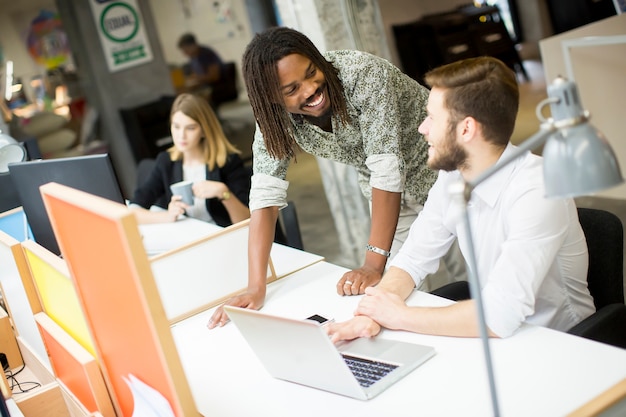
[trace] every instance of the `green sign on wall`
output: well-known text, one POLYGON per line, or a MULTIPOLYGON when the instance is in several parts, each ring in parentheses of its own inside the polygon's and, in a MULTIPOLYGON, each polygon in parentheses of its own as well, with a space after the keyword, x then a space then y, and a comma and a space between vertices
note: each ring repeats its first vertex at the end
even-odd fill
POLYGON ((149 42, 145 34, 143 22, 136 0, 112 0, 108 1, 96 0, 91 0, 90 3, 107 63, 110 71, 116 71, 138 65, 152 60, 152 53, 149 42))

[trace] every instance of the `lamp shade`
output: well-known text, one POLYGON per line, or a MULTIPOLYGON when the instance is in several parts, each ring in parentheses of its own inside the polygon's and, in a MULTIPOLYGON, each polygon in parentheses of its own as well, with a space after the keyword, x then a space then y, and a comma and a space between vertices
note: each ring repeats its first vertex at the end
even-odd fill
POLYGON ((547 141, 543 150, 544 177, 547 197, 556 198, 574 197, 589 194, 621 184, 623 180, 617 158, 605 137, 587 122, 558 130, 547 141))
POLYGON ((556 129, 554 133, 548 137, 543 150, 544 177, 547 197, 562 198, 579 196, 592 193, 621 184, 623 181, 616 156, 604 135, 589 123, 589 114, 584 111, 580 101, 576 84, 558 76, 548 88, 548 94, 550 98, 552 117, 551 124, 556 129))
POLYGON ((0 175, 8 173, 8 164, 14 162, 19 162, 25 160, 26 156, 26 151, 16 140, 0 131, 0 175))

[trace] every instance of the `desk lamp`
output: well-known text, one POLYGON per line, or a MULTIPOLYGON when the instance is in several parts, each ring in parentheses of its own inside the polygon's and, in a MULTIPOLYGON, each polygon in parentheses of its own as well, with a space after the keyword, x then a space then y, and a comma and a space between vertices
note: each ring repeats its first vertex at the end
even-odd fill
POLYGON ((14 139, 10 136, 4 133, 0 130, 0 175, 9 173, 8 164, 14 162, 20 162, 26 159, 26 150, 14 139))
POLYGON ((12 96, 13 72, 13 61, 6 61, 6 67, 4 73, 5 81, 4 85, 0 85, 0 91, 4 90, 4 97, 0 97, 0 121, 0 175, 9 173, 8 164, 12 162, 18 162, 23 161, 26 157, 26 151, 17 141, 6 133, 7 129, 6 123, 4 122, 5 116, 5 112, 11 112, 5 107, 4 100, 10 100, 12 96))
POLYGON ((537 116, 542 123, 539 131, 524 141, 513 154, 488 169, 472 181, 453 184, 449 191, 462 207, 462 219, 469 241, 467 258, 469 284, 472 297, 476 302, 480 336, 485 357, 494 417, 500 416, 499 411, 484 311, 469 218, 467 208, 472 192, 478 185, 523 154, 545 143, 543 151, 543 167, 546 198, 560 198, 580 196, 621 184, 623 181, 615 154, 602 134, 589 124, 589 113, 582 108, 575 83, 558 76, 548 88, 548 98, 539 103, 536 109, 537 116), (542 116, 543 107, 550 103, 552 118, 547 119, 542 116))

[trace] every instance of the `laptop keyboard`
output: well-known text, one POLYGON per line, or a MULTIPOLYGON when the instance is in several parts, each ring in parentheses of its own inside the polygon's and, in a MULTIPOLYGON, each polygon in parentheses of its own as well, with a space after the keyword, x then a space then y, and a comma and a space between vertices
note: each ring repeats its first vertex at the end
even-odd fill
POLYGON ((342 355, 344 360, 358 381, 361 386, 366 388, 370 386, 399 366, 396 365, 375 361, 357 357, 346 355, 342 355))

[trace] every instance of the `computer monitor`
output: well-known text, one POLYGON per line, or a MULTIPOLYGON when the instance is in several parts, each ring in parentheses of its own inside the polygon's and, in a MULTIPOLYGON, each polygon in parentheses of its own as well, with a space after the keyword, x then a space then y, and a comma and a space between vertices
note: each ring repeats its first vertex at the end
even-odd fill
POLYGON ((61 255, 39 188, 51 181, 121 203, 125 202, 112 164, 108 154, 91 155, 22 162, 9 164, 9 170, 12 181, 17 191, 25 214, 33 234, 35 241, 55 254, 61 255))

